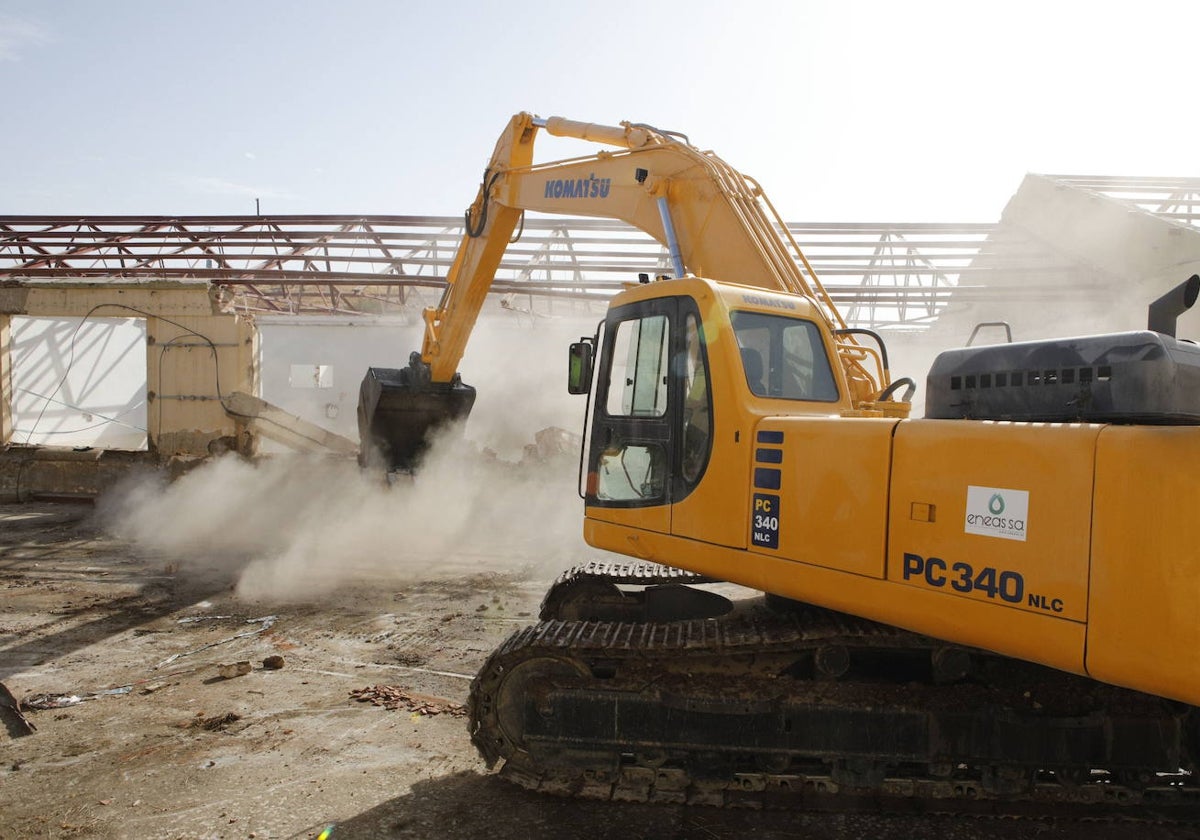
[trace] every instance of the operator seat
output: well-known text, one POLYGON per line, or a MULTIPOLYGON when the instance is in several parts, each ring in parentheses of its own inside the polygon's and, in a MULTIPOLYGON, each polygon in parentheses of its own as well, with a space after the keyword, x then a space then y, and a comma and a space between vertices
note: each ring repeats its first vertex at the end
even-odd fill
POLYGON ((748 385, 753 394, 761 396, 766 394, 766 389, 763 382, 764 365, 761 354, 755 348, 741 348, 742 361, 748 385))

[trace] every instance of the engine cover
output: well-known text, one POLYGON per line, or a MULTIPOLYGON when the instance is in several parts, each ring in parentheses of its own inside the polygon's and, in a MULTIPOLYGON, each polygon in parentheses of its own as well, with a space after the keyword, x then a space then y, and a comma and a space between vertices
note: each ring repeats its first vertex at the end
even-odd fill
POLYGON ((979 419, 1020 421, 1200 424, 1200 346, 1155 332, 1131 332, 954 349, 942 352, 933 362, 927 380, 925 417, 935 419, 979 419))

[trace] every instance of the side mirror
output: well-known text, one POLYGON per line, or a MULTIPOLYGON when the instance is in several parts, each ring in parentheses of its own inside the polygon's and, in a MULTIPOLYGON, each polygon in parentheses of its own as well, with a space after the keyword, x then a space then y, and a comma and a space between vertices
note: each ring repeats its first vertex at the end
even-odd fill
POLYGON ((569 348, 568 385, 568 393, 575 395, 589 393, 593 370, 593 355, 594 351, 593 340, 585 337, 578 342, 572 343, 569 348))

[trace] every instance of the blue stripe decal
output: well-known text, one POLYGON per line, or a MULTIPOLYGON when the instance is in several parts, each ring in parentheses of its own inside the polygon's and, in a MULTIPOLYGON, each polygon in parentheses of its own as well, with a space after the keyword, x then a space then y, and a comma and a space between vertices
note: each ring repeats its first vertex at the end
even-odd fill
POLYGON ((755 468, 754 473, 754 487, 760 489, 779 490, 781 485, 781 470, 768 468, 755 468))
POLYGON ((755 455, 755 460, 760 463, 771 464, 781 464, 783 460, 783 451, 778 449, 766 448, 757 448, 755 455))
POLYGON ((784 432, 780 431, 759 431, 757 434, 757 443, 782 444, 784 441, 784 432))

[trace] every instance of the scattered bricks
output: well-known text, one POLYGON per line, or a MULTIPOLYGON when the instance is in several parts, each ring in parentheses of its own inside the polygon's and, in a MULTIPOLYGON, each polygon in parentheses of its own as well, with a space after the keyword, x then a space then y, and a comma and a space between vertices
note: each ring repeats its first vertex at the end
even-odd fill
POLYGON ((218 666, 218 672, 220 677, 224 679, 229 679, 251 673, 252 667, 250 661, 240 661, 232 664, 222 664, 218 666))
POLYGON ((202 729, 213 732, 225 729, 228 725, 241 719, 241 716, 233 712, 228 712, 224 714, 208 717, 204 717, 202 712, 186 724, 186 728, 195 729, 202 729))
POLYGON ((457 717, 465 717, 467 713, 466 707, 459 703, 444 698, 410 692, 399 686, 377 685, 349 691, 350 697, 361 702, 368 702, 389 710, 395 710, 402 707, 417 714, 431 716, 445 713, 457 717))

